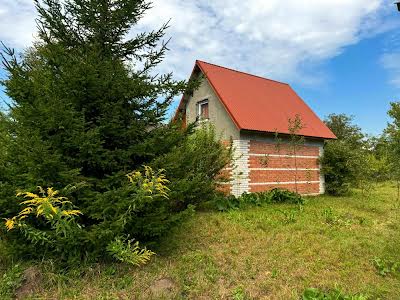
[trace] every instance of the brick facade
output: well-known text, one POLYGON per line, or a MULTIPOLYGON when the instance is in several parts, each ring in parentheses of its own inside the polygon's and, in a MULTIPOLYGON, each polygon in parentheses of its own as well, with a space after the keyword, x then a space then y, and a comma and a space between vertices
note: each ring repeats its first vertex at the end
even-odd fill
POLYGON ((223 172, 226 175, 231 175, 231 182, 225 183, 220 189, 226 192, 230 191, 231 194, 238 196, 246 192, 259 192, 269 190, 276 188, 287 189, 293 191, 297 191, 301 194, 319 194, 324 193, 324 177, 320 170, 319 158, 323 152, 323 147, 322 143, 306 143, 298 147, 295 154, 292 148, 288 143, 277 143, 270 140, 266 141, 253 139, 241 139, 233 141, 232 145, 234 150, 233 155, 234 160, 233 165, 223 172))

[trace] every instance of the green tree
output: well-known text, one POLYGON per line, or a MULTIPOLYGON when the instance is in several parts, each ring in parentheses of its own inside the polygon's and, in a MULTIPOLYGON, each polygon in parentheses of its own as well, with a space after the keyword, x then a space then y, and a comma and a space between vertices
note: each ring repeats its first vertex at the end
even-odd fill
MULTIPOLYGON (((104 192, 116 178, 141 165, 149 154, 143 152, 139 145, 147 139, 152 129, 161 126, 166 117, 166 111, 174 96, 186 89, 185 82, 174 81, 171 73, 154 77, 154 69, 162 60, 167 49, 166 43, 161 42, 168 24, 155 31, 139 34, 131 38, 127 34, 151 6, 147 1, 127 0, 69 0, 65 1, 45 0, 35 2, 38 13, 39 40, 18 58, 10 48, 4 48, 2 60, 9 77, 2 82, 12 101, 10 112, 4 118, 2 123, 13 138, 7 149, 7 160, 12 166, 11 176, 18 187, 28 189, 38 185, 59 187, 84 181, 92 187, 91 191, 104 192)), ((93 196, 92 192, 88 197, 79 197, 79 205, 85 207, 93 196)))
POLYGON ((344 141, 349 144, 355 146, 360 147, 363 143, 364 135, 362 132, 360 127, 354 124, 354 116, 349 116, 345 114, 330 114, 325 118, 324 122, 331 130, 336 136, 338 140, 344 141))
POLYGON ((186 82, 173 80, 171 73, 156 76, 156 68, 163 59, 167 50, 167 43, 162 41, 168 24, 163 25, 160 29, 131 36, 130 32, 152 5, 143 0, 35 0, 38 17, 38 38, 32 46, 19 56, 12 49, 4 47, 1 53, 3 64, 8 76, 2 82, 8 95, 12 100, 10 110, 0 115, 1 140, 0 145, 0 171, 7 170, 0 173, 0 217, 9 217, 18 213, 19 205, 15 198, 15 190, 34 191, 36 186, 53 187, 69 198, 83 213, 80 222, 83 226, 83 237, 76 237, 77 241, 82 241, 82 251, 92 251, 96 245, 107 243, 106 237, 149 231, 149 236, 160 235, 175 213, 185 210, 186 206, 176 210, 174 199, 156 201, 148 207, 132 209, 132 216, 126 219, 135 223, 124 224, 123 230, 112 231, 120 218, 115 208, 135 207, 135 199, 127 186, 125 174, 169 152, 175 142, 186 140, 190 134, 173 125, 165 126, 166 112, 174 96, 185 91, 188 87, 186 82), (152 225, 152 216, 157 220, 159 227, 152 225), (81 188, 70 189, 73 185, 81 188))
POLYGON ((304 127, 305 129, 305 125, 302 120, 300 115, 296 114, 295 118, 289 118, 288 121, 288 129, 290 136, 289 143, 290 149, 291 147, 293 158, 294 156, 295 172, 295 190, 297 194, 298 192, 298 179, 297 181, 298 176, 297 155, 300 145, 304 145, 305 141, 304 137, 298 134, 304 127))
POLYGON ((324 154, 321 159, 322 167, 322 171, 325 175, 326 187, 327 192, 334 195, 340 195, 348 193, 352 184, 363 184, 365 176, 367 176, 369 169, 365 155, 364 136, 359 127, 353 124, 353 118, 343 114, 336 115, 332 114, 326 118, 325 123, 337 137, 337 140, 331 140, 326 142, 324 150, 324 154))
POLYGON ((392 178, 397 182, 397 199, 400 200, 400 102, 390 102, 391 107, 388 112, 388 115, 392 118, 392 122, 388 124, 387 128, 385 129, 385 133, 387 137, 388 141, 388 145, 390 161, 390 169, 392 178))

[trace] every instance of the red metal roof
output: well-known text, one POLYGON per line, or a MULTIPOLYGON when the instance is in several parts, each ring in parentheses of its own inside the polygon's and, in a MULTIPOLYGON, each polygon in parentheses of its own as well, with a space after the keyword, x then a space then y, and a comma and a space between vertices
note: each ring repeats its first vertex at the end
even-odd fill
POLYGON ((298 114, 301 118, 304 128, 300 130, 298 134, 305 136, 332 139, 337 138, 331 131, 296 93, 288 84, 275 81, 242 72, 215 65, 201 61, 196 61, 196 64, 205 75, 236 125, 241 130, 248 130, 270 132, 276 132, 285 134, 289 134, 288 125, 289 118, 294 118, 298 114))

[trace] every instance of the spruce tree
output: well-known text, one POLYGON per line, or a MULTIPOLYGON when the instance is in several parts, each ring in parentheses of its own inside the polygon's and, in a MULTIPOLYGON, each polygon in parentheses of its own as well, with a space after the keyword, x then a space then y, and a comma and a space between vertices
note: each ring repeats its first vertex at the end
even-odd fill
POLYGON ((6 158, 2 158, 9 166, 8 178, 17 189, 29 190, 38 185, 59 188, 84 182, 89 187, 83 195, 76 197, 77 205, 85 207, 85 201, 91 201, 95 194, 111 189, 120 176, 144 164, 152 154, 140 145, 151 135, 151 130, 161 125, 166 116, 166 111, 174 96, 186 89, 185 82, 172 80, 172 73, 155 76, 156 67, 162 61, 167 50, 167 43, 162 42, 168 23, 157 30, 130 37, 131 30, 151 7, 146 0, 35 0, 37 12, 38 38, 32 46, 18 57, 11 48, 3 47, 3 64, 8 74, 7 79, 2 82, 8 95, 13 100, 8 114, 3 114, 2 126, 12 138, 7 144, 6 158))

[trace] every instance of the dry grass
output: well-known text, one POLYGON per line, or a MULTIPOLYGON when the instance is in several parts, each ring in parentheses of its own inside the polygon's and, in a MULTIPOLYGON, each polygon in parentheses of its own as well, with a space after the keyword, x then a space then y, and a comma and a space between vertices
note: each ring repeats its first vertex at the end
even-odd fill
POLYGON ((387 184, 379 187, 368 197, 356 193, 350 197, 336 198, 325 196, 310 198, 302 211, 291 205, 271 205, 224 213, 214 212, 201 212, 172 232, 165 240, 151 263, 141 268, 131 268, 120 264, 98 265, 82 272, 75 270, 65 275, 47 273, 42 292, 35 297, 63 299, 298 299, 305 288, 312 287, 328 289, 337 287, 348 293, 362 292, 374 299, 400 299, 400 274, 394 274, 384 277, 378 275, 372 261, 375 257, 392 259, 400 261, 400 207, 395 198, 395 189, 387 184), (160 282, 169 288, 157 290, 157 286, 160 282), (293 211, 285 215, 282 211, 293 211))

